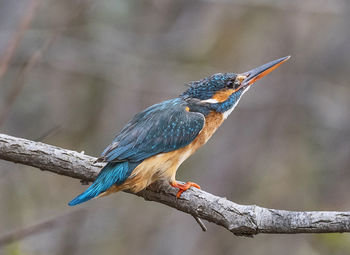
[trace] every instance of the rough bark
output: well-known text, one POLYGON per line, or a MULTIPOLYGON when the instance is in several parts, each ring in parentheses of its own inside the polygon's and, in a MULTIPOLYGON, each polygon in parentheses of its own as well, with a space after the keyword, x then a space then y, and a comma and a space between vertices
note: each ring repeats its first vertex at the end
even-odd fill
MULTIPOLYGON (((350 212, 320 211, 301 212, 270 209, 254 205, 240 205, 221 197, 216 196, 201 190, 191 188, 182 194, 180 198, 176 198, 177 190, 166 183, 159 182, 152 185, 147 189, 136 194, 142 197, 146 200, 158 202, 177 209, 184 212, 224 227, 236 235, 240 235, 251 236, 260 233, 277 233, 281 234, 302 233, 319 233, 350 232, 350 212)), ((93 181, 103 164, 94 162, 96 158, 74 151, 64 149, 42 143, 0 134, 0 158, 9 161, 35 167, 44 170, 86 181, 93 181)))

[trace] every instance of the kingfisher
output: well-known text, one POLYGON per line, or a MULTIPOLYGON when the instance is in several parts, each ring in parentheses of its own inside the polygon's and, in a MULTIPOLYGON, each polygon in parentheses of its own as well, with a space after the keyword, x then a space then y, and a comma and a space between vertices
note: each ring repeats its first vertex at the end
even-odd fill
POLYGON ((73 206, 87 201, 93 198, 100 197, 123 190, 129 190, 136 193, 144 189, 157 180, 162 179, 168 182, 172 186, 178 189, 176 197, 180 197, 182 193, 191 187, 201 189, 199 185, 193 182, 182 183, 175 180, 177 170, 182 163, 207 142, 219 127, 235 108, 243 95, 247 92, 251 85, 275 69, 291 57, 287 56, 270 62, 242 74, 230 73, 217 73, 201 80, 189 83, 189 88, 178 97, 151 106, 134 116, 116 136, 112 142, 102 153, 97 161, 106 163, 91 186, 71 201, 68 205, 73 206))

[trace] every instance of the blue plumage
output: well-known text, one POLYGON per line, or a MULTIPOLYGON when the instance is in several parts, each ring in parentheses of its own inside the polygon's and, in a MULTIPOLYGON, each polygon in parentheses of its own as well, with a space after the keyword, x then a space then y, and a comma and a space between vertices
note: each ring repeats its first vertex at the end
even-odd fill
POLYGON ((229 96, 227 100, 221 103, 214 103, 210 105, 210 107, 211 109, 216 111, 217 112, 223 113, 232 108, 238 101, 242 95, 243 93, 243 89, 241 89, 229 96))
POLYGON ((117 185, 123 183, 130 175, 132 171, 138 164, 136 163, 130 163, 126 161, 119 163, 108 163, 101 171, 92 185, 86 190, 81 194, 68 203, 71 206, 73 206, 87 201, 97 196, 101 193, 104 192, 112 186, 112 185, 117 184, 117 185))
POLYGON ((189 144, 198 134, 204 126, 204 116, 199 113, 185 111, 187 104, 182 98, 175 98, 152 106, 143 111, 135 116, 115 138, 110 146, 102 153, 101 157, 104 161, 111 162, 125 161, 134 162, 138 162, 159 153, 166 152, 181 148, 189 144))
POLYGON ((195 139, 204 126, 204 116, 199 113, 185 111, 187 104, 182 98, 176 98, 151 106, 138 114, 125 126, 101 155, 100 161, 109 162, 102 170, 92 185, 83 193, 71 201, 68 205, 73 206, 91 199, 106 191, 114 184, 120 185, 129 177, 134 168, 144 160, 156 154, 175 150, 183 147, 187 145, 195 139))
POLYGON ((183 96, 192 98, 196 98, 202 100, 210 99, 215 93, 221 90, 226 88, 227 84, 227 82, 231 80, 234 81, 237 75, 233 73, 218 73, 198 81, 192 82, 189 84, 190 88, 181 95, 183 96))

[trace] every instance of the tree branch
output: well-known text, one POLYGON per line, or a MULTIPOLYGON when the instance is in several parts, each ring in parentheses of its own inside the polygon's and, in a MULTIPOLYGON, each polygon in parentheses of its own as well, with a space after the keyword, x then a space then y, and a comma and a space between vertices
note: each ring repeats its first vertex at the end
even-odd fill
MULTIPOLYGON (((176 198, 177 190, 166 183, 158 182, 137 194, 147 200, 159 202, 189 214, 217 224, 227 229, 236 235, 242 235, 251 236, 260 233, 321 233, 350 232, 350 212, 330 212, 324 211, 300 212, 270 209, 261 207, 254 205, 240 205, 230 201, 225 198, 215 196, 202 190, 190 189, 183 193, 179 199, 176 198)), ((94 162, 96 158, 73 151, 64 149, 41 143, 0 134, 0 159, 2 159, 35 167, 44 170, 86 181, 93 181, 103 164, 94 162)))

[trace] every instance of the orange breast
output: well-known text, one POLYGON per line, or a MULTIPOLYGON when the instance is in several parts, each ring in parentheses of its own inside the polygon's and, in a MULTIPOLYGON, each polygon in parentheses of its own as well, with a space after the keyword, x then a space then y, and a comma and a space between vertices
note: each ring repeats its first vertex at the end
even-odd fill
POLYGON ((176 172, 179 166, 198 149, 205 144, 223 122, 224 121, 223 114, 214 112, 211 112, 206 118, 204 127, 195 139, 189 145, 177 150, 165 153, 158 154, 145 160, 135 168, 129 178, 120 186, 114 186, 102 195, 107 195, 109 193, 127 189, 136 192, 142 190, 158 179, 166 179, 170 181, 175 181, 176 172))
POLYGON ((189 146, 196 149, 196 150, 206 143, 209 139, 223 122, 224 118, 222 113, 212 112, 206 117, 205 121, 205 125, 202 130, 193 142, 187 146, 183 148, 181 149, 183 149, 189 146))

